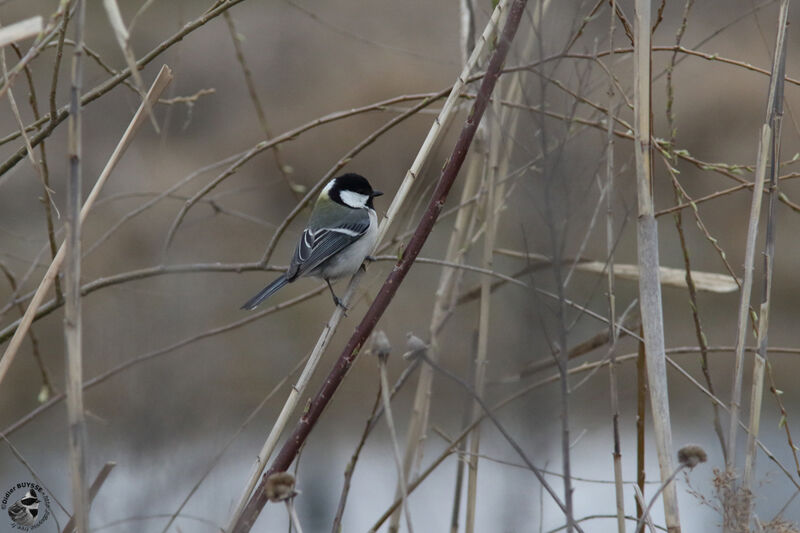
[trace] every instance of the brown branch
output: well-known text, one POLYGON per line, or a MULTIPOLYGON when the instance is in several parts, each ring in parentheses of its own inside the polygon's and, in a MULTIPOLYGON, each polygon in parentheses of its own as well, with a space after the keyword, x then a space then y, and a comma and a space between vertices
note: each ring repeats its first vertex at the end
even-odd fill
POLYGON ((515 0, 511 8, 503 31, 492 54, 486 73, 462 131, 444 169, 432 198, 403 254, 386 280, 376 298, 342 352, 337 362, 320 390, 309 406, 263 478, 233 530, 236 533, 243 533, 249 531, 267 500, 264 491, 266 480, 273 473, 287 470, 325 408, 343 380, 363 344, 387 308, 397 290, 413 264, 443 208, 444 203, 462 165, 500 73, 501 68, 517 29, 527 0, 515 0))

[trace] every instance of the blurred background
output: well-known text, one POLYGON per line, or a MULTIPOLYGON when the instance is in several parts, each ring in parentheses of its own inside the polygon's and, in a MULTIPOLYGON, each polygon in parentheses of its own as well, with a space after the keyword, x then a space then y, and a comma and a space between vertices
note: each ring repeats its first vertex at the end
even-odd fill
MULTIPOLYGON (((278 274, 235 265, 258 263, 274 233, 301 196, 355 146, 418 101, 402 101, 309 129, 248 161, 189 210, 168 244, 167 235, 184 203, 226 169, 230 159, 266 138, 233 43, 238 43, 273 137, 325 116, 405 95, 436 93, 453 85, 464 61, 464 7, 457 2, 243 1, 205 23, 165 50, 140 71, 146 87, 165 63, 175 76, 154 112, 161 133, 145 122, 84 224, 82 285, 157 266, 189 265, 180 273, 128 277, 89 291, 83 300, 84 378, 108 377, 86 389, 89 480, 109 461, 117 463, 91 508, 92 530, 120 532, 160 531, 197 483, 201 482, 170 531, 216 531, 225 526, 251 466, 297 375, 294 367, 311 349, 334 308, 326 293, 245 323, 241 304, 278 274), (220 460, 205 478, 210 463, 225 448, 220 460), (229 265, 212 273, 207 264, 229 265)), ((503 96, 517 82, 521 90, 500 115, 490 111, 445 208, 457 207, 469 165, 480 170, 491 131, 510 152, 495 248, 554 257, 608 261, 605 225, 606 123, 609 100, 627 125, 632 122, 632 56, 623 23, 616 19, 615 55, 608 56, 610 9, 607 3, 530 1, 505 67, 530 66, 500 77, 503 96), (609 96, 608 69, 617 79, 615 96, 609 96)), ((671 49, 653 52, 654 137, 675 142, 677 179, 690 197, 697 199, 751 181, 770 77, 742 65, 770 70, 779 3, 730 0, 708 0, 691 6, 681 44, 707 58, 680 53, 672 75, 673 97, 666 96, 671 49), (667 121, 668 100, 675 118, 667 121)), ((774 384, 787 411, 784 418, 771 393, 765 391, 760 438, 789 475, 762 453, 758 458, 753 509, 760 520, 800 521, 800 502, 792 500, 800 480, 783 424, 798 432, 797 335, 800 253, 792 238, 800 228, 798 174, 797 81, 787 85, 780 188, 787 201, 777 206, 777 246, 769 345, 791 349, 769 354, 774 384)), ((606 330, 608 325, 581 310, 608 317, 606 276, 576 270, 565 286, 566 316, 558 321, 559 301, 532 289, 557 293, 557 269, 542 265, 519 276, 528 288, 505 283, 492 294, 485 396, 490 405, 557 373, 555 366, 520 376, 522 369, 551 362, 564 326, 568 349, 606 330)), ((0 429, 9 440, 0 446, 0 490, 33 476, 9 447, 13 445, 55 498, 71 509, 65 404, 55 399, 65 387, 63 307, 33 323, 36 348, 27 338, 0 389, 0 429)), ((379 373, 375 358, 359 357, 301 453, 296 504, 305 531, 330 531, 348 462, 378 393, 379 373)), ((0 317, 4 343, 51 261, 41 177, 24 158, 0 176, 0 317)), ((607 367, 570 376, 569 417, 576 517, 614 514, 610 393, 607 367)), ((496 428, 483 422, 476 531, 552 531, 565 519, 496 428)), ((708 397, 672 367, 668 373, 674 447, 696 442, 707 450, 710 461, 677 480, 683 531, 712 531, 721 527, 712 469, 725 467, 708 397)), ((693 270, 727 274, 722 255, 741 277, 751 193, 745 188, 696 205, 702 229, 690 209, 683 209, 683 231, 693 270)), ((555 378, 498 411, 500 419, 561 495, 561 402, 555 378)), ((384 214, 444 100, 440 100, 380 135, 341 170, 359 172, 386 193, 375 205, 384 214)), ((342 531, 366 531, 393 501, 397 476, 385 421, 369 436, 355 469, 342 531)), ((407 331, 427 341, 442 265, 416 264, 379 324, 394 347, 389 364, 390 382, 402 375, 407 331)), ((89 192, 141 100, 136 92, 122 83, 84 107, 84 196, 89 192)), ((120 0, 137 60, 208 11, 213 2, 120 0)), ((730 400, 738 294, 700 291, 696 302, 708 346, 728 348, 708 353, 710 375, 718 398, 730 400)), ((636 264, 636 201, 631 132, 616 122, 612 209, 615 262, 636 264)), ((442 531, 450 526, 457 455, 450 455, 409 499, 416 531, 442 531)), ((466 115, 466 104, 434 151, 389 235, 395 239, 384 254, 395 255, 419 219, 466 115)), ((429 465, 461 430, 466 398, 463 389, 437 375, 421 466, 429 465)), ((480 307, 476 298, 454 308, 439 340, 441 365, 467 380, 474 355, 480 307)), ((315 392, 391 269, 390 261, 371 263, 351 308, 300 403, 315 392)), ((636 364, 631 356, 618 365, 623 477, 628 482, 636 478, 636 364)), ((665 285, 663 295, 667 349, 698 346, 688 291, 665 285)), ((127 67, 101 2, 91 0, 87 9, 86 44, 112 72, 127 67)), ((52 201, 64 217, 67 168, 65 121, 45 141, 52 201)), ((40 113, 48 113, 56 41, 29 64, 40 113)), ((672 48, 685 15, 685 2, 660 3, 653 45, 672 48)), ((59 7, 55 0, 10 0, 0 3, 3 25, 39 14, 47 19, 59 7)), ((659 216, 661 265, 685 268, 674 217, 659 216)), ((392 405, 402 447, 418 378, 415 373, 400 390, 392 405)), ((663 157, 653 158, 656 210, 672 207, 677 201, 663 157)), ((278 242, 268 265, 286 265, 309 213, 303 210, 278 242)), ((420 256, 444 260, 454 215, 440 220, 420 256)), ((486 209, 477 208, 465 264, 481 267, 486 209)), ((55 95, 58 106, 67 104, 74 29, 70 24, 55 95)), ((268 504, 253 531, 287 531, 288 521, 284 506, 268 504)), ((786 76, 797 76, 799 34, 796 9, 790 11, 786 76)), ((20 74, 11 86, 25 124, 33 122, 28 79, 20 74)), ((615 291, 618 315, 637 299, 637 282, 618 278, 615 291)), ((673 357, 690 376, 706 386, 697 349, 673 357)), ((278 293, 262 309, 317 288, 319 281, 301 280, 278 293)), ((113 76, 90 56, 86 59, 85 92, 113 76)), ((513 276, 531 262, 496 252, 492 269, 513 276)), ((0 101, 0 136, 18 131, 7 97, 0 101)), ((488 0, 473 4, 475 32, 482 32, 493 6, 488 0)), ((757 249, 754 304, 761 299, 763 228, 757 249)), ((465 270, 457 288, 458 295, 479 286, 481 275, 465 270)), ((659 478, 655 447, 647 440, 647 480, 659 478)), ((585 531, 612 531, 614 520, 600 517, 583 523, 585 531)), ((617 357, 636 353, 638 341, 623 337, 615 347, 617 357)), ((601 361, 610 355, 606 344, 570 364, 601 361)), ((18 138, 0 143, 0 158, 7 160, 23 145, 18 138)), ((625 485, 626 514, 636 513, 632 485, 625 485)), ((68 515, 53 501, 50 507, 63 528, 68 515)), ((63 219, 52 213, 58 243, 63 237, 63 219)), ((633 2, 617 2, 632 24, 633 2)), ((749 392, 751 353, 746 357, 745 390, 749 392)), ((653 519, 663 525, 663 506, 655 505, 653 519)), ((9 69, 19 59, 6 48, 9 69)), ((19 43, 24 54, 34 40, 19 43)), ((58 530, 51 521, 41 531, 58 530)))

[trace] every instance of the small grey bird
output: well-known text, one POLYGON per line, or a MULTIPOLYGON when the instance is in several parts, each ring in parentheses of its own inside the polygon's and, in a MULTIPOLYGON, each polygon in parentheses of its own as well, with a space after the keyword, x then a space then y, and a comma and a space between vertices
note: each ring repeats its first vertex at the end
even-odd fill
POLYGON ((378 233, 377 217, 372 200, 384 193, 373 189, 368 181, 358 174, 349 173, 332 179, 324 188, 315 203, 308 223, 297 245, 288 270, 243 305, 242 309, 252 310, 285 285, 294 281, 299 277, 312 276, 324 279, 327 283, 336 305, 344 306, 331 287, 331 281, 355 273, 375 246, 378 233))

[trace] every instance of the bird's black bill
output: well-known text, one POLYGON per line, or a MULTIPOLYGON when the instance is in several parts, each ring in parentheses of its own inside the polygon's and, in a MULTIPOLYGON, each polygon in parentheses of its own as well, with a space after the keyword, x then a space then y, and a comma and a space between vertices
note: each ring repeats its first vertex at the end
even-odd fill
POLYGON ((384 193, 381 191, 377 190, 373 190, 372 194, 370 195, 373 197, 378 197, 383 195, 384 193))

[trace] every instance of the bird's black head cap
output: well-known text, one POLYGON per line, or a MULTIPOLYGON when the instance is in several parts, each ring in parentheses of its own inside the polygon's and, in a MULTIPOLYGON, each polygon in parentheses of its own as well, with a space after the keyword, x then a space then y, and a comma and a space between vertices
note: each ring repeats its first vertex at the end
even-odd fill
POLYGON ((373 198, 384 194, 380 191, 374 190, 366 178, 356 173, 348 173, 335 178, 335 185, 330 192, 331 196, 341 204, 340 192, 341 190, 351 191, 369 197, 366 205, 374 209, 373 202, 373 198))

